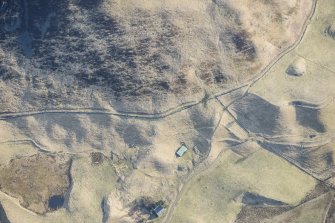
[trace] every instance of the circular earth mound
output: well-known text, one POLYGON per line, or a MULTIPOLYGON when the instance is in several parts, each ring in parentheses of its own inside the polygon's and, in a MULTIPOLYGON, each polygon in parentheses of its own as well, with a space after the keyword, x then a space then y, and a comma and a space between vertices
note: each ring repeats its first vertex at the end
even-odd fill
POLYGON ((325 33, 334 39, 335 39, 335 22, 331 24, 326 27, 325 32, 325 33))
POLYGON ((290 65, 289 66, 286 71, 287 74, 293 76, 301 76, 305 74, 306 72, 306 63, 305 59, 301 58, 300 58, 296 60, 290 65))

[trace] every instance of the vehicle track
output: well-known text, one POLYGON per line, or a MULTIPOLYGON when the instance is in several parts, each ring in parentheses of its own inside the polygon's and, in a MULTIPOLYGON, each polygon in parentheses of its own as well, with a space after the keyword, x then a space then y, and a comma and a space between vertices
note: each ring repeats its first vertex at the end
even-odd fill
POLYGON ((153 120, 157 119, 161 119, 180 112, 187 109, 191 108, 201 103, 211 100, 216 99, 219 97, 240 89, 244 87, 247 87, 243 95, 240 99, 248 93, 250 88, 267 74, 270 69, 284 56, 297 47, 301 42, 303 38, 309 24, 316 10, 317 0, 313 0, 313 6, 311 12, 305 22, 302 28, 302 31, 297 41, 281 53, 269 64, 261 71, 259 75, 251 80, 227 90, 214 94, 204 99, 197 102, 190 102, 184 103, 174 108, 161 112, 153 114, 140 113, 130 112, 113 112, 106 109, 97 109, 91 108, 79 109, 60 109, 40 110, 34 111, 12 112, 0 113, 0 120, 14 119, 14 118, 30 116, 38 115, 43 114, 102 114, 122 117, 126 118, 145 119, 153 120))
MULTIPOLYGON (((251 87, 254 85, 268 73, 268 72, 280 59, 293 50, 300 44, 306 32, 308 26, 316 10, 317 0, 313 0, 313 6, 311 12, 305 22, 302 28, 301 33, 297 41, 281 53, 269 64, 262 70, 258 76, 249 81, 245 83, 228 90, 215 94, 205 99, 201 100, 197 102, 193 102, 185 103, 176 107, 159 113, 153 114, 138 113, 126 112, 114 112, 104 109, 94 109, 90 108, 82 109, 58 109, 44 110, 32 111, 14 112, 0 113, 0 120, 6 120, 18 118, 23 117, 40 115, 45 114, 66 114, 81 115, 79 114, 88 115, 107 115, 116 116, 124 118, 134 119, 157 120, 162 119, 185 110, 193 107, 199 104, 210 100, 217 99, 217 97, 225 95, 242 88, 247 87, 241 98, 246 95, 247 95, 251 87)), ((170 206, 168 212, 162 222, 162 223, 166 223, 170 221, 175 207, 182 196, 185 185, 190 182, 192 178, 196 177, 204 172, 209 170, 219 159, 223 152, 222 150, 215 160, 208 166, 204 165, 200 167, 195 171, 188 176, 184 181, 186 183, 181 183, 176 195, 176 197, 170 206)), ((301 170, 303 171, 310 175, 307 171, 301 170)))
MULTIPOLYGON (((247 88, 243 94, 239 99, 241 99, 248 94, 250 88, 267 74, 270 69, 282 58, 287 54, 296 48, 301 42, 306 32, 308 26, 312 18, 315 13, 317 4, 317 0, 313 0, 313 5, 311 11, 304 24, 298 39, 295 43, 290 46, 280 54, 268 65, 261 72, 259 76, 250 81, 248 85, 247 84, 247 88)), ((170 207, 167 214, 163 220, 162 219, 162 223, 167 223, 171 220, 174 208, 178 203, 182 194, 182 192, 185 187, 186 182, 183 186, 182 184, 182 189, 178 191, 176 198, 172 203, 172 207, 170 207)), ((223 151, 221 151, 217 158, 211 165, 207 167, 203 170, 199 170, 195 173, 189 177, 187 182, 190 182, 190 180, 206 170, 210 169, 213 165, 219 158, 222 155, 223 151)), ((298 167, 297 167, 307 174, 309 175, 311 174, 307 172, 298 167)), ((226 109, 233 103, 230 103, 228 107, 224 106, 224 109, 226 109)), ((293 163, 289 162, 293 165, 295 164, 293 163)), ((322 181, 324 183, 328 185, 327 183, 322 181)), ((220 100, 217 101, 221 102, 220 100)), ((237 101, 236 99, 234 102, 237 101)), ((315 178, 314 176, 311 177, 315 178)), ((217 95, 216 98, 218 97, 217 95)), ((242 126, 241 127, 244 129, 242 126)))
POLYGON ((107 109, 86 108, 70 109, 58 109, 42 110, 32 111, 12 112, 8 112, 0 113, 0 120, 6 120, 18 118, 23 117, 40 115, 45 114, 60 114, 81 115, 79 114, 86 115, 107 115, 116 116, 129 119, 134 119, 155 120, 162 119, 175 114, 191 108, 207 101, 216 99, 219 96, 225 95, 249 85, 245 83, 224 91, 197 102, 191 102, 185 103, 174 108, 166 110, 166 111, 153 114, 140 113, 124 112, 114 112, 107 109))

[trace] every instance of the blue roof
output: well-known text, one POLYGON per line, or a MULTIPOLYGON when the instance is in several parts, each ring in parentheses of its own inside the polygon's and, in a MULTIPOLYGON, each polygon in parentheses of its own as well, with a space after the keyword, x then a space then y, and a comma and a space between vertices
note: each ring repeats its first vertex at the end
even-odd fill
POLYGON ((186 146, 184 145, 181 146, 181 148, 180 146, 176 152, 176 155, 180 157, 184 155, 184 153, 188 150, 186 146))

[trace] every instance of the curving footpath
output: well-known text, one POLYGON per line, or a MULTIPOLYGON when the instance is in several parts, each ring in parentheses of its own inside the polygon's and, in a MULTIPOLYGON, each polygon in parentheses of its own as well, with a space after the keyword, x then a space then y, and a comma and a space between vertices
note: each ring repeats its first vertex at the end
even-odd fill
POLYGON ((193 107, 210 100, 216 99, 219 96, 225 95, 242 88, 248 86, 248 84, 244 83, 222 92, 204 99, 197 102, 192 102, 184 103, 174 108, 161 112, 153 114, 140 113, 124 112, 113 112, 107 109, 86 108, 70 109, 58 109, 42 110, 34 111, 12 112, 8 112, 0 113, 0 120, 6 120, 30 116, 34 116, 46 114, 69 114, 78 115, 82 114, 93 115, 108 115, 121 117, 131 119, 138 119, 155 120, 165 118, 193 107))
POLYGON ((259 75, 247 82, 236 86, 230 89, 214 94, 207 98, 196 102, 187 102, 180 105, 174 108, 169 109, 165 111, 153 114, 144 113, 128 112, 113 112, 109 110, 105 109, 86 108, 70 109, 55 109, 34 111, 12 112, 0 113, 0 120, 14 119, 15 118, 45 114, 102 114, 121 117, 125 118, 146 119, 150 120, 161 119, 185 110, 193 107, 201 103, 211 100, 216 99, 221 96, 231 93, 242 88, 247 87, 242 97, 246 95, 251 87, 257 82, 265 76, 268 72, 281 58, 294 49, 299 45, 303 38, 309 24, 315 12, 316 8, 317 0, 314 0, 312 9, 302 28, 301 33, 297 41, 282 52, 269 64, 261 71, 259 75))
MULTIPOLYGON (((317 0, 313 0, 313 5, 311 11, 304 24, 298 39, 295 43, 290 46, 275 58, 270 64, 265 67, 257 77, 250 81, 243 95, 239 99, 243 98, 244 96, 248 94, 249 89, 258 81, 263 78, 274 65, 282 58, 287 54, 296 48, 301 42, 306 32, 307 28, 311 21, 311 20, 315 13, 317 4, 317 0)), ((167 223, 171 221, 172 216, 174 209, 178 203, 182 194, 184 188, 187 183, 185 183, 181 185, 181 189, 177 191, 177 195, 175 199, 170 206, 166 215, 162 221, 162 223, 167 223)), ((205 168, 204 169, 200 168, 194 172, 187 178, 187 182, 190 182, 190 179, 198 175, 204 171, 207 170, 213 166, 217 161, 222 154, 222 151, 210 166, 205 166, 205 168)), ((310 173, 308 173, 304 170, 302 170, 306 173, 310 175, 310 173)), ((217 95, 216 97, 220 96, 221 95, 217 95)), ((302 168, 297 167, 300 169, 302 168)))
MULTIPOLYGON (((261 71, 259 75, 247 82, 239 85, 232 88, 216 94, 214 94, 207 98, 196 102, 195 101, 182 104, 174 108, 161 112, 152 114, 125 112, 115 112, 105 109, 84 108, 80 109, 57 109, 33 111, 15 112, 0 113, 0 120, 8 120, 22 117, 42 115, 45 114, 56 114, 87 115, 107 115, 116 116, 129 119, 134 119, 155 120, 162 119, 185 110, 193 107, 201 103, 211 100, 216 99, 221 96, 246 87, 246 90, 241 98, 247 94, 250 88, 267 74, 268 72, 280 59, 293 50, 300 44, 306 32, 308 26, 316 10, 317 0, 313 0, 313 5, 311 11, 302 28, 298 39, 292 45, 288 47, 282 52, 270 63, 261 71)), ((182 195, 186 185, 190 182, 190 180, 212 167, 218 160, 222 153, 222 151, 210 165, 202 165, 194 171, 181 183, 179 185, 175 198, 172 202, 162 222, 162 223, 166 223, 171 220, 174 209, 178 203, 182 195)), ((31 143, 35 144, 34 141, 31 143)))

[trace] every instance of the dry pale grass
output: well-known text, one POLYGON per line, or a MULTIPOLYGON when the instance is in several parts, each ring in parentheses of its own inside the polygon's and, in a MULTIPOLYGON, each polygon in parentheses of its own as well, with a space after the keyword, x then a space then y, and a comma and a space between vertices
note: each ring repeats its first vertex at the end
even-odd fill
POLYGON ((200 176, 193 180, 187 185, 175 210, 172 222, 232 222, 235 218, 241 207, 239 199, 243 192, 253 192, 269 198, 281 201, 290 204, 298 204, 314 187, 316 182, 313 179, 281 159, 270 153, 263 150, 259 150, 246 159, 242 159, 238 156, 229 151, 225 152, 218 165, 213 166, 210 170, 203 172, 200 176))

